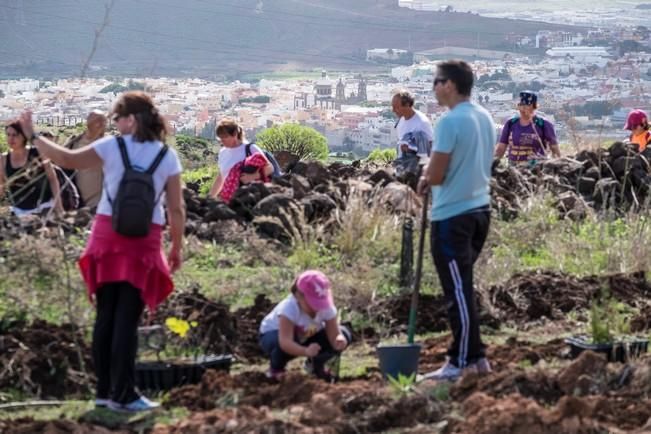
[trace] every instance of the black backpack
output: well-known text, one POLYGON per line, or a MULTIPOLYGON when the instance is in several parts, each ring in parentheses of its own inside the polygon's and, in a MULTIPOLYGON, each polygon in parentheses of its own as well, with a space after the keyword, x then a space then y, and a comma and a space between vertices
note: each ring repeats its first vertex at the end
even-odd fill
MULTIPOLYGON (((266 150, 261 149, 262 152, 267 159, 273 166, 273 171, 271 175, 272 178, 281 177, 283 173, 278 162, 272 153, 266 150)), ((246 157, 252 156, 251 147, 255 143, 248 143, 245 147, 246 157)))
POLYGON ((125 143, 123 138, 118 136, 117 140, 125 170, 119 185, 115 200, 111 199, 107 191, 107 196, 112 208, 112 225, 114 230, 121 235, 129 237, 143 237, 148 235, 154 209, 163 192, 156 198, 153 174, 168 151, 168 146, 164 145, 148 169, 144 172, 135 171, 130 162, 125 143))

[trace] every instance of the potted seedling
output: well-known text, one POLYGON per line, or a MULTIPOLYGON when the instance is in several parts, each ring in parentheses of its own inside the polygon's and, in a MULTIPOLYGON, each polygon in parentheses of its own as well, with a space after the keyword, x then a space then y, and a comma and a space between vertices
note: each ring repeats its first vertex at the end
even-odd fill
POLYGON ((607 291, 603 291, 602 296, 594 300, 591 306, 590 313, 589 334, 569 337, 564 341, 569 345, 571 358, 576 358, 584 351, 588 350, 606 355, 609 362, 620 362, 625 363, 633 357, 637 357, 647 352, 648 344, 648 339, 630 335, 630 311, 626 305, 610 298, 607 291))
POLYGON ((153 390, 167 390, 181 385, 198 383, 206 369, 229 370, 232 362, 232 355, 208 355, 200 354, 201 346, 196 343, 196 334, 192 331, 199 324, 194 321, 189 322, 175 317, 166 318, 165 324, 166 328, 159 326, 141 327, 138 332, 144 344, 140 353, 155 352, 155 360, 145 361, 141 359, 136 365, 136 383, 139 388, 153 390))

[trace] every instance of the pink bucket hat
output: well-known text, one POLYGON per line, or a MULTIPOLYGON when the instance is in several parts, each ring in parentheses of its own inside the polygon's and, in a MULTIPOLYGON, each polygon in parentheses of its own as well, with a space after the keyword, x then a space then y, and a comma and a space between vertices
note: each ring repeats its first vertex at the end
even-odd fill
POLYGON ((304 296, 307 303, 311 308, 317 311, 325 310, 334 306, 331 290, 331 283, 325 274, 317 270, 307 270, 300 274, 296 281, 296 287, 304 296))
POLYGON ((631 130, 637 126, 644 125, 645 121, 648 119, 647 115, 643 110, 635 109, 630 112, 627 117, 624 129, 631 130))

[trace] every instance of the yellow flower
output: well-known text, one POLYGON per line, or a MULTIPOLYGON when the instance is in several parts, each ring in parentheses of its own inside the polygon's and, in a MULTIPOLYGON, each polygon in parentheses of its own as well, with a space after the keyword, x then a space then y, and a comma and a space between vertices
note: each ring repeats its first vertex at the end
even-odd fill
POLYGON ((192 324, 184 320, 173 317, 168 317, 165 322, 166 326, 173 332, 180 336, 180 337, 184 339, 191 327, 195 327, 197 322, 192 322, 195 324, 192 324))

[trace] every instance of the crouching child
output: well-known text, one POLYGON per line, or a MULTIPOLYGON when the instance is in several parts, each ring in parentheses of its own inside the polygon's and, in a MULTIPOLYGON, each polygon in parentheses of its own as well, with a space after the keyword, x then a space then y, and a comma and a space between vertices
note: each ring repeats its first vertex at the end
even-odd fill
POLYGON ((267 373, 268 377, 277 379, 284 374, 287 363, 297 357, 306 357, 306 369, 317 377, 329 381, 333 379, 332 374, 326 370, 326 362, 341 353, 351 343, 351 335, 349 330, 338 323, 336 308, 333 301, 330 281, 324 273, 316 270, 307 270, 300 274, 291 287, 291 293, 274 308, 263 320, 260 327, 260 345, 265 355, 270 358, 270 367, 267 373))

